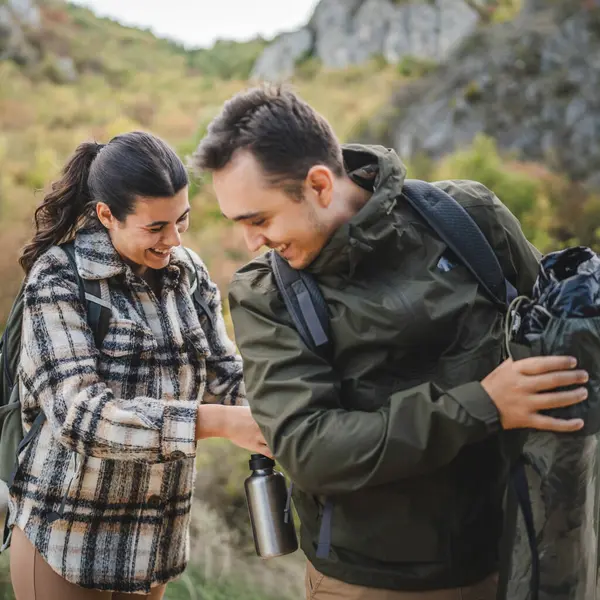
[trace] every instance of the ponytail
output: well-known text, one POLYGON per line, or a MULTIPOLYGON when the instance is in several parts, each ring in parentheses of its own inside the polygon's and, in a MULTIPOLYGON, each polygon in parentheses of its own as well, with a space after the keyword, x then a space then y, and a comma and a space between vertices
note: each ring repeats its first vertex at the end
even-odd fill
POLYGON ((29 272, 37 259, 49 248, 62 242, 73 236, 82 218, 90 216, 93 206, 88 183, 88 179, 92 162, 103 146, 94 142, 84 142, 78 146, 76 150, 63 169, 61 178, 52 184, 51 189, 35 212, 35 233, 31 241, 24 247, 19 262, 25 273, 29 272))

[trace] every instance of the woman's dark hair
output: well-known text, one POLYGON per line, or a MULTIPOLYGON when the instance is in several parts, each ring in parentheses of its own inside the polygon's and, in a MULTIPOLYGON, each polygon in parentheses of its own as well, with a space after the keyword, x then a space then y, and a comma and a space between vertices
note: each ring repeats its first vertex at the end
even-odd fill
POLYGON ((35 212, 35 233, 30 243, 25 246, 20 258, 21 267, 28 273, 39 256, 52 246, 72 238, 79 228, 96 222, 95 205, 101 201, 108 205, 114 217, 121 222, 135 210, 135 197, 170 197, 175 195, 189 183, 186 169, 176 153, 162 140, 148 133, 135 131, 114 137, 107 145, 90 142, 81 143, 63 169, 61 178, 52 184, 51 189, 35 212))

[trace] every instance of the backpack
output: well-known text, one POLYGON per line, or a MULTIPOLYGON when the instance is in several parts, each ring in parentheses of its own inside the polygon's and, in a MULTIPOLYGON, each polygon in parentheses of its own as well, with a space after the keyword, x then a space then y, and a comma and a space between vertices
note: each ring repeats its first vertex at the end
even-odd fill
MULTIPOLYGON (((474 220, 456 200, 436 186, 419 180, 406 180, 401 195, 429 226, 435 231, 457 258, 471 273, 488 296, 501 311, 506 311, 517 295, 517 289, 505 278, 500 264, 492 248, 474 220)), ((270 251, 269 259, 278 289, 295 326, 303 342, 315 352, 330 362, 332 355, 332 344, 327 306, 317 283, 308 272, 294 269, 275 251, 270 251)), ((504 600, 505 594, 505 573, 510 567, 510 556, 517 516, 517 506, 521 509, 531 553, 531 600, 537 600, 539 585, 539 560, 533 515, 525 466, 525 458, 520 451, 523 441, 522 435, 514 435, 511 450, 511 484, 507 492, 505 529, 501 543, 501 577, 497 598, 504 600)), ((333 505, 331 499, 325 499, 322 513, 317 550, 317 558, 327 558, 330 552, 333 505)))
MULTIPOLYGON (((0 480, 4 481, 10 491, 18 466, 18 458, 21 453, 40 431, 46 419, 46 415, 41 410, 28 432, 24 435, 21 419, 21 402, 17 375, 21 349, 21 336, 25 281, 17 295, 9 314, 4 332, 0 340, 0 480)), ((108 329, 112 313, 112 306, 101 298, 100 281, 83 279, 79 275, 75 260, 75 251, 73 242, 60 245, 68 258, 77 281, 81 302, 86 307, 87 321, 93 333, 96 347, 100 348, 108 329)), ((207 315, 211 328, 215 328, 214 319, 198 285, 199 277, 195 264, 188 250, 184 247, 193 269, 186 265, 191 284, 190 292, 198 313, 207 315)), ((10 534, 7 514, 5 520, 3 544, 0 548, 0 553, 10 545, 10 534)), ((58 512, 52 512, 47 516, 50 522, 62 518, 67 495, 65 494, 58 512)))

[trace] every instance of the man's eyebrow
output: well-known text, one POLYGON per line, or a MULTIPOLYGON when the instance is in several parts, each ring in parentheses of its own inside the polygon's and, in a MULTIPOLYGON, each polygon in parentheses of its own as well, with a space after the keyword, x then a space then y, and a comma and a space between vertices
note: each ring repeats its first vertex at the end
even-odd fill
POLYGON ((248 220, 256 218, 260 216, 262 214, 259 212, 250 212, 252 213, 247 213, 235 216, 230 218, 225 215, 222 213, 224 217, 236 222, 248 220))
MULTIPOLYGON (((146 227, 153 227, 170 224, 169 223, 169 221, 155 221, 151 223, 146 225, 146 227)), ((190 212, 191 208, 192 207, 188 207, 188 209, 179 217, 178 221, 182 219, 190 212)))

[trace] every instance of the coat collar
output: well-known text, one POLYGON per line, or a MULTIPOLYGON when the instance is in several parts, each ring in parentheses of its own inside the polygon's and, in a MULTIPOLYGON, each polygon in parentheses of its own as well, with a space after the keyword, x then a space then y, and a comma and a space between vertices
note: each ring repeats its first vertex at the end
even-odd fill
MULTIPOLYGON (((113 245, 108 232, 102 227, 97 226, 87 229, 80 230, 77 234, 74 242, 76 263, 79 274, 83 279, 94 280, 108 279, 117 276, 124 275, 129 282, 137 279, 131 268, 121 257, 113 245)), ((187 265, 186 254, 182 246, 174 249, 170 262, 165 271, 178 279, 180 270, 187 265)))

